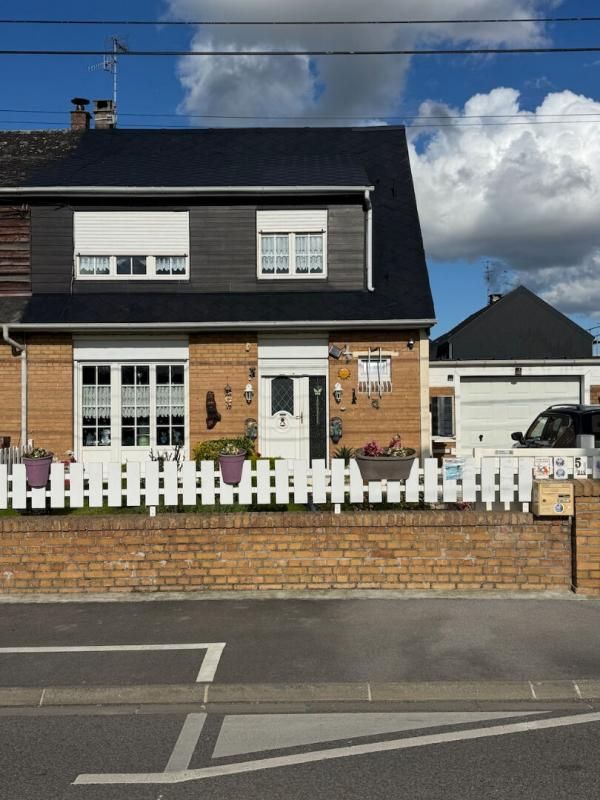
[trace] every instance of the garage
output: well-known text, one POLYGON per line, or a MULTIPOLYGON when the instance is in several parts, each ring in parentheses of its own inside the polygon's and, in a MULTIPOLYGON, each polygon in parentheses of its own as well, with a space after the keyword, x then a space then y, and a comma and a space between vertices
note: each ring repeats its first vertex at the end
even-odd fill
POLYGON ((457 400, 456 417, 459 448, 463 452, 475 447, 504 448, 512 446, 510 435, 513 431, 525 431, 538 413, 553 404, 580 403, 580 379, 574 376, 506 377, 471 377, 461 376, 457 400))

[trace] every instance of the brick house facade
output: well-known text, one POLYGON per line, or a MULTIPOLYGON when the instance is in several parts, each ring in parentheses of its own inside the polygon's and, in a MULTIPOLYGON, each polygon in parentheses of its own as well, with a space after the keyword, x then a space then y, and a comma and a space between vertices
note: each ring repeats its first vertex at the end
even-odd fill
POLYGON ((31 440, 61 456, 70 449, 83 461, 146 460, 150 452, 182 444, 188 456, 199 441, 254 432, 261 455, 309 459, 330 457, 338 446, 356 447, 373 438, 384 442, 399 432, 407 445, 427 454, 430 440, 428 397, 428 334, 434 315, 403 128, 147 131, 83 130, 0 134, 0 237, 8 256, 0 262, 0 368, 0 433, 14 444, 31 440), (215 396, 216 415, 210 410, 209 393, 215 396), (239 167, 235 175, 227 166, 233 158, 239 167))

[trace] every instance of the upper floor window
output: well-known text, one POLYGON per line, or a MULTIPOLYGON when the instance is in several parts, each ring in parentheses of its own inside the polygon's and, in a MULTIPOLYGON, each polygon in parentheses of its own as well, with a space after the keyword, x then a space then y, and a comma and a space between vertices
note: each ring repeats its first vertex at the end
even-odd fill
POLYGON ((257 211, 257 238, 258 260, 257 273, 259 278, 324 278, 327 273, 327 210, 277 210, 277 211, 257 211))
POLYGON ((78 211, 74 215, 74 240, 76 277, 82 279, 140 279, 189 278, 189 212, 126 211, 114 212, 78 211))

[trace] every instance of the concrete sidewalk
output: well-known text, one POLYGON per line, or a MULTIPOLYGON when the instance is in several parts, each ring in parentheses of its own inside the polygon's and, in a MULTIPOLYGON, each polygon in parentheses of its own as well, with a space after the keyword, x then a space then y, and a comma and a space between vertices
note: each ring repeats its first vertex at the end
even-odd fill
POLYGON ((479 704, 512 702, 538 704, 561 702, 589 704, 600 701, 600 680, 582 680, 578 681, 528 681, 396 683, 278 684, 205 684, 72 687, 20 687, 0 688, 0 708, 28 708, 126 706, 195 706, 205 709, 215 706, 235 705, 272 706, 277 704, 311 706, 322 703, 367 707, 385 704, 440 703, 474 703, 479 704))

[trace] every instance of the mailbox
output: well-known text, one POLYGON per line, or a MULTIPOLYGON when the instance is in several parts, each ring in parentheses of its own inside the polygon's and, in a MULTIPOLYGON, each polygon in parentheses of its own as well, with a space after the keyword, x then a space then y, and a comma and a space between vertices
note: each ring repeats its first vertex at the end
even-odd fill
POLYGON ((574 513, 574 492, 572 482, 564 481, 549 480, 533 481, 533 488, 532 509, 534 516, 572 516, 574 513))

